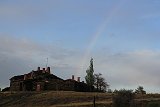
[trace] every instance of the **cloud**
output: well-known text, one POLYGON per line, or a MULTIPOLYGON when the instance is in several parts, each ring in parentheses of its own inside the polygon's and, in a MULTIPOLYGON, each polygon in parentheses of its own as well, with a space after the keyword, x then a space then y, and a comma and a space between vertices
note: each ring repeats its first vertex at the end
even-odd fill
MULTIPOLYGON (((86 74, 85 70, 89 67, 89 57, 85 65, 81 66, 81 62, 84 53, 81 51, 77 51, 70 49, 65 48, 62 46, 60 47, 53 44, 41 44, 33 41, 26 38, 18 38, 11 36, 4 35, 0 35, 0 65, 1 71, 0 69, 1 76, 0 80, 2 85, 0 86, 3 87, 9 84, 9 80, 12 76, 26 73, 32 70, 37 68, 38 66, 45 67, 46 63, 46 58, 49 58, 49 65, 52 69, 52 73, 65 79, 70 78, 72 75, 81 76, 83 81, 86 74)), ((94 59, 94 63, 95 73, 101 72, 110 85, 112 89, 119 88, 135 88, 139 85, 145 86, 143 87, 149 90, 146 91, 150 91, 154 92, 154 89, 157 89, 160 83, 159 79, 160 71, 159 73, 160 67, 160 60, 159 62, 160 55, 160 51, 146 50, 142 50, 119 53, 115 53, 108 49, 107 50, 103 50, 99 51, 94 51, 93 57, 94 59)))
POLYGON ((160 52, 158 51, 145 50, 141 50, 139 51, 127 52, 123 53, 109 54, 106 53, 106 55, 97 59, 96 66, 97 71, 101 71, 105 76, 110 83, 113 88, 113 89, 117 87, 121 88, 128 87, 135 87, 135 89, 138 85, 142 85, 148 88, 149 89, 155 87, 155 89, 159 86, 160 82, 159 79, 160 71, 159 73, 160 67, 160 62, 159 60, 160 56, 160 52))
POLYGON ((38 66, 43 67, 47 66, 46 65, 46 58, 49 58, 49 65, 52 68, 53 72, 59 75, 67 78, 68 77, 64 76, 64 73, 72 75, 75 71, 73 70, 77 69, 76 63, 74 61, 76 58, 78 54, 75 52, 71 50, 56 46, 54 44, 48 45, 50 44, 40 44, 26 38, 17 38, 12 36, 6 35, 0 35, 0 65, 1 71, 0 69, 1 76, 0 81, 3 81, 3 83, 1 83, 3 86, 7 84, 5 83, 8 82, 9 78, 10 78, 15 75, 18 75, 26 73, 32 70, 32 69, 36 69, 38 66), (53 70, 61 71, 62 72, 57 72, 53 70))

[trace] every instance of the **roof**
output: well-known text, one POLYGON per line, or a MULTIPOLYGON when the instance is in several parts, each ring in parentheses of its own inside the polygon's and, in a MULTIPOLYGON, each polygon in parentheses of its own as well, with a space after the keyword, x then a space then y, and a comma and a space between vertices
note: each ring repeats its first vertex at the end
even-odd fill
POLYGON ((70 79, 68 79, 66 80, 65 81, 77 82, 76 80, 70 79))
MULTIPOLYGON (((63 79, 55 75, 51 74, 43 73, 35 71, 31 71, 35 73, 34 74, 35 78, 33 79, 56 79, 63 80, 63 79)), ((24 75, 18 75, 19 76, 15 76, 10 79, 11 80, 18 80, 16 81, 20 80, 24 80, 24 75)), ((27 74, 25 74, 26 76, 30 76, 31 74, 31 72, 27 74)))
POLYGON ((14 80, 12 79, 17 80, 24 80, 24 75, 17 75, 19 76, 15 76, 10 79, 10 80, 14 80))
POLYGON ((51 74, 47 75, 46 74, 46 78, 51 79, 56 79, 63 80, 63 79, 58 77, 58 76, 51 74))

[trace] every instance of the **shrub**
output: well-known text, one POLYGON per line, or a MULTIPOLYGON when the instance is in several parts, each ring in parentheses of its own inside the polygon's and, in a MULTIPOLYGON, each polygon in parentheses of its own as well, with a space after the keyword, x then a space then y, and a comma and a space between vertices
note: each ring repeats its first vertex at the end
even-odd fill
POLYGON ((147 106, 148 107, 159 107, 160 105, 158 102, 149 102, 147 106))
POLYGON ((136 94, 146 94, 146 92, 143 87, 144 86, 139 86, 135 91, 136 94))
POLYGON ((120 90, 115 92, 113 98, 113 107, 131 107, 134 103, 134 94, 132 90, 128 90, 122 89, 120 90))
POLYGON ((2 89, 2 92, 9 91, 10 89, 10 87, 5 87, 7 88, 2 89))

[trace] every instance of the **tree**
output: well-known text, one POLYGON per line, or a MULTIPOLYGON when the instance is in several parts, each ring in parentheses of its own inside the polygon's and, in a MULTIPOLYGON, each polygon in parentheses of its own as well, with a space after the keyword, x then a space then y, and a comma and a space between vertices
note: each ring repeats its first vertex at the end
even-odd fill
POLYGON ((95 82, 94 84, 98 92, 99 91, 106 91, 107 87, 109 87, 108 83, 105 81, 105 78, 103 78, 101 73, 97 73, 99 74, 94 74, 95 82))
POLYGON ((113 107, 132 107, 133 106, 134 107, 134 94, 132 90, 128 90, 122 89, 118 91, 117 89, 115 93, 114 92, 113 101, 113 107))
POLYGON ((90 66, 89 67, 86 71, 87 74, 85 78, 86 82, 90 87, 90 91, 91 91, 94 84, 94 76, 93 72, 94 74, 93 62, 93 58, 91 58, 90 62, 90 66))
POLYGON ((146 94, 146 92, 143 87, 144 86, 139 86, 135 91, 136 94, 146 94))

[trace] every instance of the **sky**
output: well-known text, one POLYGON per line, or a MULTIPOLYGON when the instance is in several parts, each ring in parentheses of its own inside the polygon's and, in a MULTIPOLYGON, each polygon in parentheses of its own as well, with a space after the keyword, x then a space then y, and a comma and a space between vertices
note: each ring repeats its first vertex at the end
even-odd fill
POLYGON ((112 90, 125 88, 126 89, 135 89, 139 86, 143 86, 148 93, 160 93, 160 78, 159 80, 160 72, 160 29, 160 0, 83 0, 13 0, 1 0, 0 3, 0 74, 0 87, 5 88, 3 87, 9 86, 9 79, 14 76, 24 74, 36 69, 39 65, 41 68, 45 67, 48 59, 48 66, 50 66, 53 74, 65 79, 71 78, 71 75, 80 76, 83 81, 86 74, 86 69, 88 68, 91 57, 94 59, 94 73, 102 73, 103 76, 109 84, 112 90))

